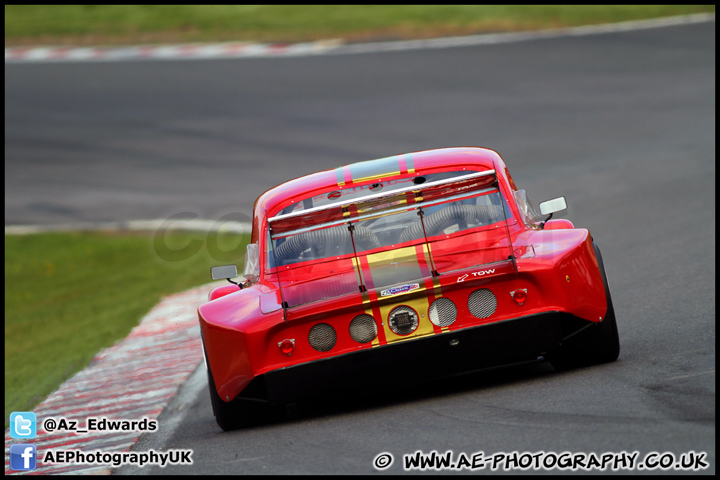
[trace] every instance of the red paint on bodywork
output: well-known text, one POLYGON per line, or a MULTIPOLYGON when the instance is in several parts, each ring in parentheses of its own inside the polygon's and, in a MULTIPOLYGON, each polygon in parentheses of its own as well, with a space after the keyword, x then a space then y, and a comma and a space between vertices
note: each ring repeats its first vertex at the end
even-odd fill
POLYGON ((414 173, 407 173, 408 156, 398 156, 399 174, 366 179, 355 183, 349 177, 352 165, 340 170, 344 184, 340 186, 338 169, 316 173, 287 182, 260 195, 254 205, 252 242, 259 244, 261 272, 258 282, 250 287, 230 294, 232 288, 222 287, 211 294, 214 300, 201 306, 198 311, 207 358, 220 398, 231 401, 257 376, 276 369, 394 342, 550 311, 566 312, 589 321, 597 322, 606 314, 607 302, 591 238, 587 230, 574 228, 569 220, 550 220, 543 229, 516 221, 521 217, 513 195, 516 188, 502 159, 495 151, 473 147, 463 147, 411 153, 414 173), (403 178, 464 169, 471 172, 495 170, 499 189, 511 213, 508 220, 451 234, 443 234, 428 238, 430 251, 426 257, 421 239, 358 253, 357 262, 352 254, 315 262, 305 262, 267 270, 268 218, 303 199, 344 189, 403 178), (392 306, 412 303, 424 322, 429 322, 428 306, 439 296, 450 298, 458 308, 457 320, 448 327, 429 326, 403 338, 387 334, 384 328, 387 313, 392 306), (378 283, 377 275, 386 275, 392 264, 379 261, 383 253, 411 246, 423 279, 415 281, 421 287, 410 292, 381 298, 379 292, 386 286, 378 283), (348 327, 354 316, 367 313, 375 317, 379 335, 371 342, 362 345, 351 338, 348 327), (497 300, 496 312, 486 318, 476 318, 468 308, 468 295, 480 288, 490 288, 497 300), (313 350, 308 341, 309 328, 320 322, 331 324, 337 333, 337 342, 329 352, 313 350), (277 345, 285 339, 295 339, 295 348, 291 356, 282 353, 277 345), (527 288, 527 300, 520 306, 513 300, 511 292, 527 288), (278 276, 282 279, 282 299, 291 307, 286 310, 279 307, 278 276), (429 261, 441 275, 432 277, 429 261), (514 262, 507 257, 514 251, 520 252, 514 262), (362 292, 358 282, 368 290, 362 292))
POLYGON ((214 288, 210 293, 208 297, 208 301, 211 301, 221 297, 240 290, 240 287, 236 285, 225 285, 218 287, 214 288))
POLYGON ((564 219, 552 219, 544 223, 544 230, 551 230, 570 229, 574 229, 574 225, 570 220, 564 219))

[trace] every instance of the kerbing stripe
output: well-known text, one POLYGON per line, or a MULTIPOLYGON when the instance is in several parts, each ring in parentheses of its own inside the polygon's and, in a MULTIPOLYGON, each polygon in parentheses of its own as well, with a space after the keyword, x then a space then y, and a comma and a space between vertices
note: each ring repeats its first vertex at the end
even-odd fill
POLYGON ((138 61, 159 60, 196 60, 226 58, 290 57, 328 55, 341 55, 426 49, 438 49, 539 40, 563 37, 592 35, 690 24, 715 21, 715 13, 700 13, 645 20, 527 32, 517 32, 473 35, 414 40, 349 44, 337 39, 295 44, 230 43, 164 46, 160 45, 128 47, 93 48, 42 47, 34 48, 21 47, 5 49, 5 63, 36 62, 138 61))

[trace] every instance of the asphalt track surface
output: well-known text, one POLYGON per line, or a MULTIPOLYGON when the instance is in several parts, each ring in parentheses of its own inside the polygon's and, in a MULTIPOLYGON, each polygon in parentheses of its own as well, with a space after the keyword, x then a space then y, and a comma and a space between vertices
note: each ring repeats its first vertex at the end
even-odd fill
POLYGON ((402 473, 402 456, 418 450, 461 453, 532 452, 653 452, 706 452, 707 473, 715 473, 715 21, 694 25, 473 47, 320 57, 173 62, 5 65, 5 224, 155 219, 180 212, 212 219, 230 213, 249 216, 254 199, 265 189, 299 175, 357 161, 437 147, 479 144, 502 154, 517 184, 537 202, 564 194, 570 206, 567 217, 589 230, 602 250, 616 312, 621 342, 620 359, 613 363, 559 374, 546 362, 523 364, 291 408, 286 421, 225 433, 215 425, 202 371, 198 370, 160 419, 160 432, 142 436, 134 450, 193 448, 193 466, 121 468, 119 472, 152 474, 213 473, 271 474, 372 473, 375 455, 388 451, 396 458, 387 473, 402 473))

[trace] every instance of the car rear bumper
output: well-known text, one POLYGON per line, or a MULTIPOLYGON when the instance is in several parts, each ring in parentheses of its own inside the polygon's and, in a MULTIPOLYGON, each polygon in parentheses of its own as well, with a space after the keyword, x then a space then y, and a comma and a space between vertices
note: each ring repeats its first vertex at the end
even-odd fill
POLYGON ((556 312, 548 312, 464 329, 394 344, 382 346, 273 370, 257 377, 240 393, 239 398, 263 400, 276 404, 294 403, 322 396, 348 393, 418 381, 483 368, 535 359, 541 355, 559 345, 562 339, 591 323, 566 313, 556 312))

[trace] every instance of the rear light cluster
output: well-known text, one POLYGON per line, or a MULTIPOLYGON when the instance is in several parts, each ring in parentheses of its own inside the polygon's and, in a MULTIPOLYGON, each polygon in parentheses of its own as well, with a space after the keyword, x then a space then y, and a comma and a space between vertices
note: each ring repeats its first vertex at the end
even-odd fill
MULTIPOLYGON (((392 309, 388 317, 388 326, 395 334, 403 336, 408 335, 415 331, 419 324, 419 315, 412 307, 401 305, 392 309)), ((468 298, 468 309, 473 316, 482 319, 490 317, 497 310, 497 299, 491 290, 484 288, 473 291, 468 298)), ((447 327, 453 324, 457 319, 458 309, 454 302, 446 297, 440 297, 433 301, 428 311, 428 315, 431 322, 438 327, 447 327)), ((378 331, 378 324, 371 315, 364 313, 353 318, 349 325, 349 332, 352 339, 361 344, 366 344, 373 341, 377 337, 378 331)), ((312 348, 320 352, 327 352, 335 346, 337 339, 337 334, 334 328, 326 323, 318 323, 311 328, 308 336, 308 340, 312 348)), ((509 293, 518 305, 523 305, 527 298, 527 289, 518 289, 509 293)), ((283 354, 290 355, 294 349, 295 341, 286 339, 278 344, 283 354)))
POLYGON ((282 353, 289 356, 291 355, 294 349, 295 343, 295 339, 286 339, 278 343, 278 345, 282 353))
POLYGON ((527 289, 518 289, 512 292, 511 291, 511 295, 518 305, 522 306, 527 299, 527 289))

